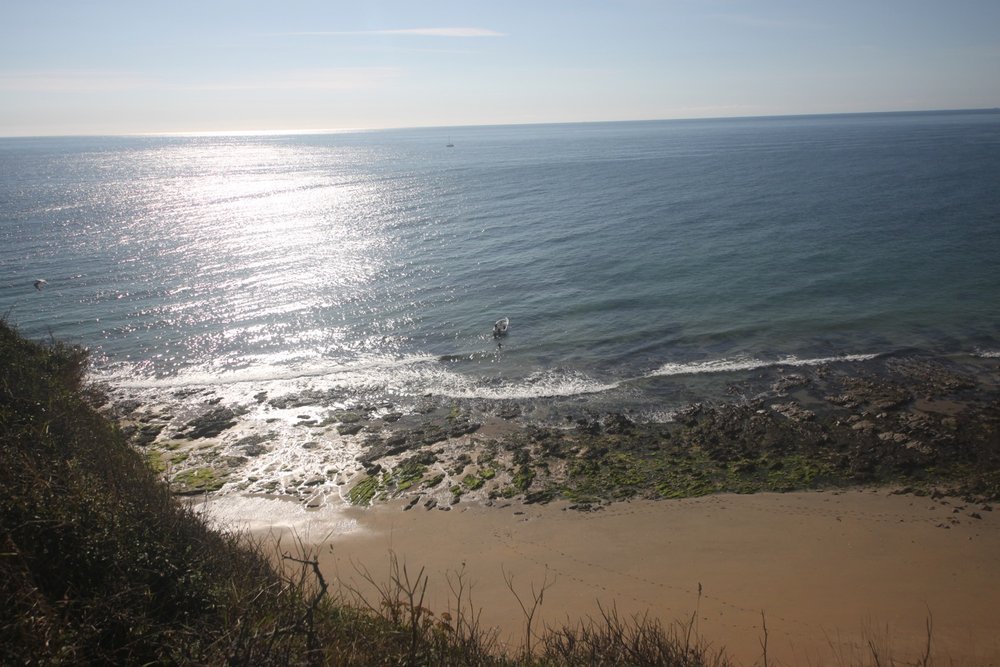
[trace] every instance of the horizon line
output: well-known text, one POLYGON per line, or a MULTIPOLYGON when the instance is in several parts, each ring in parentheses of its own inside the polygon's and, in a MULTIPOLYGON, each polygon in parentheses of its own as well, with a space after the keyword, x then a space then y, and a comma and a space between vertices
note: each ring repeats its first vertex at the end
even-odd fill
POLYGON ((426 125, 406 125, 375 127, 305 128, 235 130, 197 130, 114 132, 93 132, 57 134, 0 134, 0 139, 81 138, 110 137, 200 137, 223 136, 264 136, 342 134, 405 130, 444 129, 537 126, 554 125, 574 125, 624 123, 735 120, 743 119, 750 120, 805 118, 814 117, 908 114, 960 113, 1000 113, 1000 106, 992 107, 913 109, 903 109, 872 111, 813 112, 774 114, 661 117, 618 119, 563 121, 544 121, 426 125))

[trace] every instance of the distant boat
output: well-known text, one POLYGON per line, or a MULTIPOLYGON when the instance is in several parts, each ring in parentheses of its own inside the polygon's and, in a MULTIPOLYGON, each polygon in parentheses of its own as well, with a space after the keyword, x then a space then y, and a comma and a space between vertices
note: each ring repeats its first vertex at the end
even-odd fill
POLYGON ((506 335, 508 331, 509 325, 509 318, 505 317, 495 322, 493 330, 493 336, 498 337, 506 335))
POLYGON ((446 145, 446 147, 450 148, 454 147, 454 145, 451 140, 449 135, 448 142, 446 145))

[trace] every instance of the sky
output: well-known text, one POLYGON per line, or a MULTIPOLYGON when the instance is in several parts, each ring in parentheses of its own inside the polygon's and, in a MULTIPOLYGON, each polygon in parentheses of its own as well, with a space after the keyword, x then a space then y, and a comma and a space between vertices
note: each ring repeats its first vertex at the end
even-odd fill
POLYGON ((0 136, 316 130, 716 117, 1000 107, 1000 3, 996 0, 686 0, 271 0, 3 0, 0 4, 0 136))

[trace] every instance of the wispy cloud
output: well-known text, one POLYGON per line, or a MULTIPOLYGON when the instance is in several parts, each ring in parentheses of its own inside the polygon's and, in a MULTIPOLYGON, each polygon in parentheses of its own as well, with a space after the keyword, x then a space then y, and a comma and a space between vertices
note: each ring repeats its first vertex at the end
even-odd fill
POLYGON ((506 37, 505 33, 483 28, 467 27, 430 27, 426 28, 391 29, 344 31, 310 31, 277 33, 286 36, 412 36, 435 37, 464 38, 497 37, 506 37))

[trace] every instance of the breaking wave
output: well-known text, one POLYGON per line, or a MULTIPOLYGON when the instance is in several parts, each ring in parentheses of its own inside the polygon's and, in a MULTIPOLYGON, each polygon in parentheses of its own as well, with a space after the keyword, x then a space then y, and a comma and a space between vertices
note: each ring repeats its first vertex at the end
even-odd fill
POLYGON ((790 366, 795 367, 816 366, 829 363, 844 362, 858 362, 870 360, 880 356, 877 354, 855 354, 832 357, 825 357, 801 359, 794 356, 789 356, 774 360, 765 360, 749 357, 743 357, 683 363, 666 363, 646 376, 650 377, 692 375, 699 374, 741 372, 773 367, 790 366))

